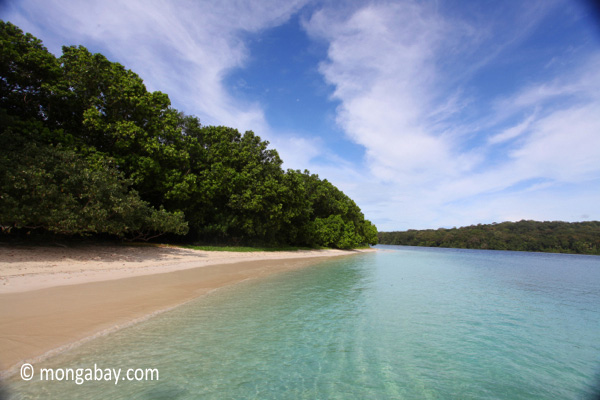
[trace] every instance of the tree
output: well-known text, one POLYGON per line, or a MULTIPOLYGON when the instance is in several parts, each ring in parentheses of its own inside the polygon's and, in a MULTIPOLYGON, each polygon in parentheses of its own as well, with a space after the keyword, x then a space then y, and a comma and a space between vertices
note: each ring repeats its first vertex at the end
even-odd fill
POLYGON ((9 22, 0 21, 0 108, 5 109, 9 114, 18 115, 24 120, 33 118, 46 119, 48 104, 53 94, 51 88, 60 77, 61 72, 59 64, 55 57, 43 46, 41 41, 30 34, 25 34, 17 27, 9 22))
POLYGON ((169 213, 162 209, 156 210, 143 201, 135 191, 128 189, 130 183, 113 167, 114 161, 94 153, 85 159, 71 151, 53 147, 39 147, 31 145, 18 152, 4 153, 0 160, 1 173, 0 178, 1 201, 0 206, 0 224, 4 232, 14 229, 44 229, 54 233, 70 235, 81 234, 106 233, 126 238, 147 239, 167 233, 183 234, 187 233, 187 224, 182 213, 169 213))
POLYGON ((0 25, 0 86, 2 90, 0 102, 0 162, 4 168, 0 177, 2 188, 1 223, 6 229, 33 227, 64 234, 108 233, 116 236, 147 238, 166 232, 181 234, 188 232, 188 240, 217 240, 221 242, 250 242, 323 245, 346 247, 375 242, 376 228, 366 220, 355 202, 329 182, 305 171, 283 171, 278 153, 251 131, 243 133, 226 126, 202 126, 196 117, 184 115, 173 108, 167 95, 160 92, 148 92, 141 78, 132 71, 80 46, 63 47, 63 55, 57 59, 45 49, 40 40, 3 21, 0 25))
POLYGON ((600 222, 596 221, 571 223, 557 221, 545 222, 529 221, 523 220, 518 222, 505 222, 498 224, 471 226, 447 230, 441 229, 436 231, 432 230, 397 232, 380 232, 378 236, 381 244, 388 244, 485 249, 504 250, 531 251, 558 252, 588 254, 600 254, 600 222))

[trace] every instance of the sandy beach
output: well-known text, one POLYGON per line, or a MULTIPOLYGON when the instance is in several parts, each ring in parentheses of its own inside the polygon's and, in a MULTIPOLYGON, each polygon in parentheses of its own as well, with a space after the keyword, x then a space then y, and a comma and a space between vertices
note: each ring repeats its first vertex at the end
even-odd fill
POLYGON ((3 375, 12 374, 23 361, 35 362, 96 337, 132 324, 222 287, 313 264, 327 257, 348 256, 363 251, 321 250, 281 252, 253 252, 249 253, 215 252, 166 247, 109 246, 45 247, 20 247, 0 245, 0 369, 3 375))

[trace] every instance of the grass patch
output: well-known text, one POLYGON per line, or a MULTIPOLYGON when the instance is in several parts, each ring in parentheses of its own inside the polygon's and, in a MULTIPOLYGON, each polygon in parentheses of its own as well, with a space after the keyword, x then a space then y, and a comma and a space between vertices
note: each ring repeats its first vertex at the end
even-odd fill
POLYGON ((311 250, 315 250, 319 248, 286 246, 270 247, 237 246, 222 246, 188 245, 180 245, 176 247, 178 247, 196 250, 213 251, 241 252, 269 252, 288 251, 311 250))
MULTIPOLYGON (((312 247, 290 246, 240 246, 218 245, 197 245, 175 244, 164 244, 141 242, 133 242, 131 243, 125 243, 122 245, 129 246, 153 247, 182 248, 196 250, 230 252, 276 252, 289 251, 312 250, 322 250, 331 249, 333 248, 321 247, 312 247)), ((368 249, 371 247, 367 245, 365 246, 360 246, 353 249, 345 249, 348 250, 368 249)))

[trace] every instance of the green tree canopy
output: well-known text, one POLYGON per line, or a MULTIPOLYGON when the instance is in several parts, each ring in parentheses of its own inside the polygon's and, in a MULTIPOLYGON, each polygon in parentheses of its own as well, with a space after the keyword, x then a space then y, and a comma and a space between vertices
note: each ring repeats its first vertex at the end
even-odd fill
POLYGON ((505 222, 486 225, 482 224, 459 228, 430 230, 411 230, 400 232, 382 232, 378 234, 380 244, 438 247, 482 249, 530 251, 590 254, 600 254, 600 222, 596 221, 573 223, 554 221, 541 222, 535 221, 523 220, 518 222, 505 222))
POLYGON ((64 47, 62 56, 57 58, 46 50, 40 41, 8 22, 0 22, 0 139, 1 187, 0 223, 5 231, 36 228, 63 234, 91 234, 102 233, 131 238, 147 238, 166 233, 186 235, 188 240, 273 243, 347 248, 376 243, 376 228, 366 220, 355 202, 329 182, 309 173, 282 169, 282 162, 276 150, 251 131, 243 133, 226 126, 202 126, 196 117, 187 116, 173 108, 167 95, 160 92, 149 92, 137 74, 81 46, 64 47))

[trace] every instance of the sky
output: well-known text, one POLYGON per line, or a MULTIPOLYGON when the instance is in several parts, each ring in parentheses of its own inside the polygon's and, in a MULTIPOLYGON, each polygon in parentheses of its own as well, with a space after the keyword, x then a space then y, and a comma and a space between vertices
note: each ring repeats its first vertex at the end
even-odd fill
POLYGON ((408 1, 228 0, 99 0, 6 0, 0 3, 0 17, 41 39, 49 50, 60 57, 62 45, 81 45, 129 68, 141 76, 149 90, 167 92, 175 109, 199 117, 203 125, 227 125, 242 131, 251 130, 278 150, 286 168, 308 170, 333 183, 351 197, 380 231, 438 228, 526 219, 574 221, 600 220, 600 13, 592 1, 562 0, 495 1, 439 0, 408 1))

